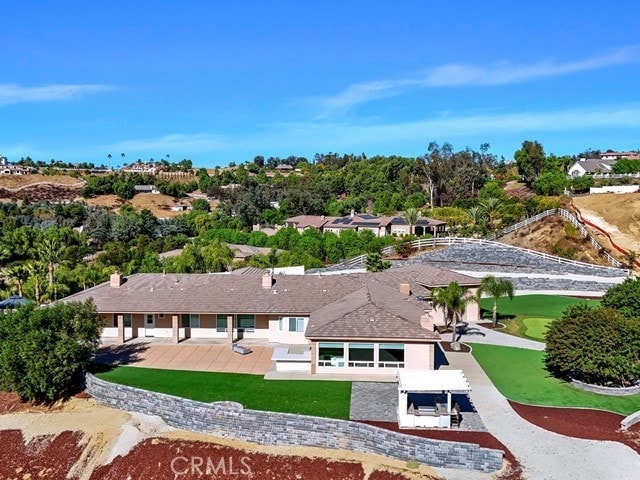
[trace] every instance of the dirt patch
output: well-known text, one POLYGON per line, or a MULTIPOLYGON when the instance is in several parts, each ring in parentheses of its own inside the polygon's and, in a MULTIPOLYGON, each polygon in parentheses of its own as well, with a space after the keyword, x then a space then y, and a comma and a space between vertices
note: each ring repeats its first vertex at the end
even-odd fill
POLYGON ((451 346, 451 341, 447 342, 441 341, 440 344, 444 352, 450 352, 463 353, 467 353, 471 352, 471 347, 470 347, 466 344, 461 342, 457 342, 461 345, 459 350, 453 350, 451 346))
POLYGON ((91 206, 100 206, 116 212, 124 205, 131 205, 138 214, 144 209, 149 209, 157 218, 169 218, 179 216, 186 212, 181 212, 172 211, 170 207, 179 202, 173 197, 162 194, 138 194, 128 201, 124 201, 120 199, 115 195, 103 195, 92 198, 79 200, 84 201, 91 206))
POLYGON ((558 216, 550 216, 500 238, 500 242, 510 245, 521 247, 553 255, 561 256, 575 260, 598 265, 610 266, 606 259, 600 256, 599 251, 581 235, 573 225, 558 216))
MULTIPOLYGON (((103 480, 128 478, 135 479, 173 479, 178 471, 180 479, 204 478, 231 479, 241 478, 290 480, 305 479, 363 480, 367 478, 381 480, 405 480, 411 478, 397 472, 375 470, 368 476, 362 464, 352 461, 321 458, 304 458, 297 456, 264 454, 201 441, 179 441, 163 439, 150 439, 140 444, 125 457, 118 457, 109 465, 96 469, 91 477, 92 480, 103 480)), ((435 478, 423 476, 419 478, 435 478)))
POLYGON ((573 198, 573 203, 578 208, 585 219, 601 227, 610 234, 614 242, 624 249, 640 252, 640 194, 636 193, 619 194, 605 193, 573 198))
POLYGON ((44 410, 44 407, 38 407, 32 403, 28 402, 23 402, 17 394, 13 393, 4 392, 0 392, 0 414, 21 412, 22 411, 32 411, 37 409, 44 410))
POLYGON ((506 183, 503 189, 507 195, 517 197, 522 200, 525 200, 534 196, 535 195, 535 191, 523 183, 515 181, 510 181, 506 183))
POLYGON ((32 202, 43 201, 47 200, 51 201, 72 200, 80 194, 84 185, 82 184, 70 185, 66 185, 47 183, 41 183, 37 184, 33 184, 23 187, 15 189, 9 189, 0 187, 0 199, 7 200, 15 199, 20 200, 27 198, 32 202))
POLYGON ((1 430, 0 435, 0 478, 7 479, 64 479, 78 460, 82 452, 82 448, 79 444, 83 434, 77 432, 65 431, 57 435, 43 435, 26 440, 20 430, 1 430))
POLYGON ((205 458, 211 458, 219 469, 217 475, 179 475, 180 479, 201 478, 303 479, 310 478, 401 480, 438 479, 431 467, 421 466, 417 469, 409 469, 405 462, 348 451, 305 447, 278 447, 258 445, 169 428, 157 417, 125 412, 98 405, 92 400, 73 398, 48 410, 0 414, 0 440, 3 446, 2 453, 17 460, 8 463, 0 455, 0 478, 33 478, 122 479, 175 478, 170 462, 175 456, 205 458), (242 457, 247 457, 252 473, 248 476, 237 473, 243 468, 242 457), (23 469, 30 465, 41 465, 45 469, 28 476, 31 471, 23 469))
POLYGON ((477 444, 485 448, 489 448, 501 450, 505 453, 505 459, 508 464, 502 470, 496 480, 522 480, 522 468, 519 462, 511 452, 495 437, 487 432, 476 432, 452 430, 430 429, 399 429, 397 423, 389 422, 380 422, 364 421, 361 422, 381 428, 409 435, 417 436, 423 438, 477 444))
POLYGON ((488 322, 481 322, 476 324, 478 325, 488 329, 495 330, 500 330, 505 328, 506 326, 502 323, 498 322, 494 327, 494 325, 492 321, 488 322))
POLYGON ((513 409, 523 418, 533 424, 550 431, 567 436, 585 439, 596 440, 615 441, 626 445, 640 453, 640 424, 636 424, 625 431, 620 429, 620 422, 624 417, 618 414, 598 410, 571 408, 563 408, 531 406, 509 401, 513 409))
POLYGON ((10 189, 14 189, 23 187, 34 184, 46 183, 69 186, 72 185, 84 185, 84 182, 80 179, 64 175, 52 175, 30 174, 28 175, 0 175, 0 187, 10 189))

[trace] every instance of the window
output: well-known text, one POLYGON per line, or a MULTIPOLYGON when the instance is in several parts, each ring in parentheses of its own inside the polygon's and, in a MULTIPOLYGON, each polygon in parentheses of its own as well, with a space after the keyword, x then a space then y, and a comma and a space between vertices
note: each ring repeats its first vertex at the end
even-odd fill
POLYGON ((306 318, 298 317, 284 317, 279 319, 279 331, 300 332, 304 332, 305 328, 306 318), (288 329, 286 328, 288 324, 288 329))
POLYGON ((322 342, 318 343, 318 366, 339 367, 344 367, 344 343, 322 342))
POLYGON ((250 315, 245 314, 237 316, 237 328, 238 332, 255 332, 255 315, 250 314, 250 315))
POLYGON ((371 343, 351 343, 349 346, 349 356, 348 367, 374 367, 374 345, 371 343))
POLYGON ((404 344, 379 344, 379 359, 378 368, 404 368, 404 344))
POLYGON ((128 313, 122 314, 124 313, 115 313, 113 317, 114 327, 118 327, 118 316, 122 315, 124 320, 124 327, 131 327, 132 325, 132 314, 128 313))
POLYGON ((227 332, 227 315, 225 314, 218 314, 216 317, 216 331, 219 332, 227 332))
POLYGON ((181 326, 184 327, 199 328, 200 326, 200 315, 198 314, 182 314, 181 322, 181 326))

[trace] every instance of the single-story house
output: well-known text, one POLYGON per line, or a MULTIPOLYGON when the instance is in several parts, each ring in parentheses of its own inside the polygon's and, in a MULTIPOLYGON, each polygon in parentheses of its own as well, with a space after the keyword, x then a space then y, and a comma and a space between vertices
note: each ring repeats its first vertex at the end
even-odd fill
POLYGON ((572 179, 573 178, 585 175, 593 175, 597 173, 602 173, 604 174, 611 173, 612 167, 618 159, 596 159, 590 158, 588 159, 582 158, 569 167, 568 174, 572 179))
POLYGON ((141 193, 145 193, 158 194, 160 193, 156 186, 154 185, 135 185, 134 188, 136 194, 141 193))
MULTIPOLYGON (((441 338, 434 326, 443 322, 443 312, 430 303, 432 288, 445 286, 455 280, 473 293, 479 283, 478 279, 427 265, 413 265, 375 273, 332 275, 273 275, 257 269, 229 274, 136 274, 126 278, 119 274, 112 275, 110 281, 68 297, 62 301, 79 301, 92 298, 105 324, 102 336, 122 342, 135 337, 170 337, 174 343, 189 337, 221 341, 230 344, 245 339, 307 347, 309 360, 301 367, 312 373, 389 373, 394 369, 434 369, 436 344, 441 338)), ((462 320, 475 321, 479 319, 479 306, 470 303, 462 320)))
POLYGON ((337 217, 306 215, 301 215, 289 218, 284 221, 284 226, 296 228, 300 233, 309 228, 314 228, 322 232, 330 232, 338 234, 343 230, 354 230, 358 232, 366 230, 372 231, 377 236, 414 234, 420 236, 426 234, 437 236, 446 231, 446 222, 424 217, 419 218, 414 225, 409 225, 405 219, 399 216, 381 217, 369 214, 356 214, 353 210, 349 216, 337 217))

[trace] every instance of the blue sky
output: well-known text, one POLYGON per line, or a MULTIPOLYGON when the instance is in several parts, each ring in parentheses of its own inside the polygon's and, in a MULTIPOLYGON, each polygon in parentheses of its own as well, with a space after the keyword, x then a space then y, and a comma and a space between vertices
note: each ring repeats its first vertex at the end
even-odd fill
POLYGON ((633 1, 596 2, 416 1, 235 2, 185 1, 36 2, 28 0, 3 4, 0 50, 0 153, 15 161, 24 156, 45 160, 106 162, 110 152, 119 163, 124 152, 126 161, 191 158, 196 165, 209 167, 253 159, 255 155, 312 157, 316 152, 421 155, 431 141, 451 143, 456 149, 490 143, 492 152, 509 159, 525 139, 541 141, 548 153, 574 154, 587 149, 640 149, 640 4, 633 1))

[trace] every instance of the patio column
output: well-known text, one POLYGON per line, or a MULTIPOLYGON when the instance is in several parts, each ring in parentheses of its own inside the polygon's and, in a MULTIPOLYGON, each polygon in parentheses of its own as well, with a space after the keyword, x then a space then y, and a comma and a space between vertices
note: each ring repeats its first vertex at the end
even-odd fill
POLYGON ((317 342, 313 341, 311 343, 311 374, 315 374, 316 373, 317 363, 317 342))
POLYGON ((118 343, 123 344, 125 341, 124 319, 124 315, 117 315, 118 340, 118 343))
POLYGON ((172 315, 172 343, 176 344, 179 343, 179 328, 178 315, 172 315))
POLYGON ((227 315, 227 339, 230 344, 233 344, 234 340, 233 323, 233 315, 227 315))
POLYGON ((447 392, 447 412, 450 413, 452 409, 452 395, 450 390, 448 391, 447 392))

